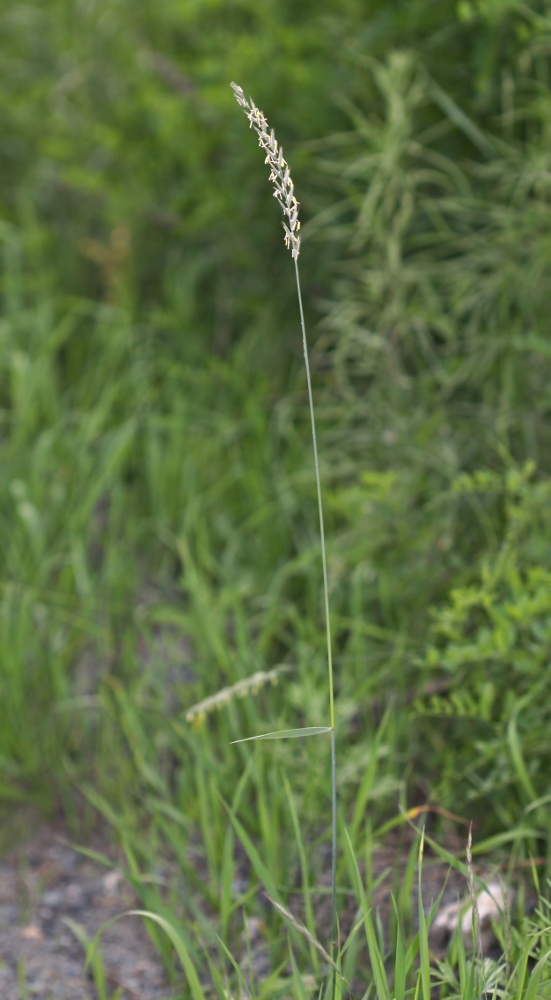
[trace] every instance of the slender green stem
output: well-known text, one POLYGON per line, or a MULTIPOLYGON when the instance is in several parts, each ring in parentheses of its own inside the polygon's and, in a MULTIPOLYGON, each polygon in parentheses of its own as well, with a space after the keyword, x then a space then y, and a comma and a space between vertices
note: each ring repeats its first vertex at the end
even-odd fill
POLYGON ((328 667, 330 713, 331 767, 332 836, 332 945, 336 948, 337 934, 336 876, 337 854, 337 802, 336 779, 335 722, 333 676, 327 565, 320 475, 310 370, 303 308, 299 276, 298 262, 295 257, 295 269, 302 333, 304 358, 307 382, 310 412, 318 502, 322 561, 328 667))
POLYGON ((330 733, 331 751, 332 816, 332 943, 335 949, 337 945, 337 911, 336 892, 337 870, 337 812, 336 789, 336 761, 335 738, 335 731, 333 728, 330 733))
POLYGON ((305 364, 308 390, 315 469, 319 515, 324 594, 328 665, 330 712, 330 726, 334 731, 335 725, 332 655, 329 606, 329 597, 326 552, 322 501, 318 454, 311 379, 304 316, 299 277, 298 262, 295 258, 295 267, 302 333, 304 360, 305 364))

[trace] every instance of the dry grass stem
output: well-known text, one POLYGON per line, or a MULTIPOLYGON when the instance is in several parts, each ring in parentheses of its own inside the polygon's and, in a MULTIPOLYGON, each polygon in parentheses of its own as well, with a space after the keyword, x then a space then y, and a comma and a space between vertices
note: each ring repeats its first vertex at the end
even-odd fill
POLYGON ((288 909, 265 893, 264 894, 270 903, 280 914, 287 923, 313 946, 330 966, 340 975, 340 971, 338 967, 331 956, 321 944, 302 922, 295 917, 288 909))

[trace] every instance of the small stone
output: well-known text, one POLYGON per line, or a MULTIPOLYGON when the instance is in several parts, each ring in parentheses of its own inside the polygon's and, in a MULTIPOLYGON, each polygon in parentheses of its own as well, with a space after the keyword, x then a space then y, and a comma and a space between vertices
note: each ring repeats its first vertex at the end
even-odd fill
POLYGON ((64 904, 68 909, 77 910, 81 908, 84 900, 84 892, 82 886, 76 883, 68 885, 64 894, 64 904))
POLYGON ((19 916, 19 909, 17 905, 13 904, 2 904, 0 907, 0 928, 9 928, 17 923, 19 916))
POLYGON ((35 924, 31 924, 26 927, 22 929, 21 934, 24 939, 28 940, 43 941, 43 935, 41 930, 39 926, 35 924))
POLYGON ((46 907, 51 908, 56 908, 60 906, 63 901, 63 897, 61 892, 57 890, 51 890, 44 893, 42 897, 42 902, 46 907))
POLYGON ((101 883, 104 891, 110 894, 116 894, 119 886, 123 879, 123 875, 118 870, 112 870, 102 877, 101 883))
MULTIPOLYGON (((483 955, 489 955, 497 942, 493 924, 502 921, 506 910, 510 909, 513 893, 508 889, 508 906, 505 898, 504 887, 498 882, 492 879, 476 894, 480 923, 479 929, 480 945, 483 955)), ((441 909, 434 919, 430 931, 431 940, 439 948, 445 947, 459 925, 464 943, 468 946, 472 944, 472 932, 473 910, 472 903, 469 897, 465 897, 462 901, 450 904, 441 909)))

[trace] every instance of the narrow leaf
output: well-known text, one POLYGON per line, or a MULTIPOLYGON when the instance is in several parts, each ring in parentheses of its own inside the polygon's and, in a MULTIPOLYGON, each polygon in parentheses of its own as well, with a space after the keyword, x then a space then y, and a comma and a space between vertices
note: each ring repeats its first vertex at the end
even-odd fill
POLYGON ((431 1000, 430 967, 430 961, 428 945, 428 928, 423 906, 422 893, 422 870, 425 835, 423 827, 419 852, 418 881, 418 911, 421 985, 423 1000, 431 1000))
POLYGON ((548 951, 538 962, 532 971, 530 977, 524 1000, 536 1000, 538 993, 541 978, 544 970, 548 964, 551 956, 551 951, 548 951))
POLYGON ((248 996, 249 987, 235 959, 221 938, 217 934, 217 939, 221 947, 229 959, 244 989, 245 996, 248 996))
POLYGON ((98 1000, 107 1000, 107 992, 105 972, 103 961, 101 956, 97 949, 93 949, 92 943, 89 939, 84 929, 75 921, 67 917, 62 921, 73 933, 83 948, 86 954, 86 966, 91 966, 93 974, 94 982, 98 996, 98 1000))
POLYGON ((363 917, 368 950, 370 958, 372 971, 378 1000, 390 1000, 390 995, 383 958, 380 953, 372 917, 356 858, 349 835, 345 828, 346 843, 355 875, 363 917))
POLYGON ((292 739, 318 735, 331 732, 331 727, 306 727, 304 728, 292 729, 266 733, 260 735, 233 741, 232 744, 255 741, 268 740, 292 739))
POLYGON ((279 900, 279 894, 276 886, 269 871, 263 862, 256 848, 250 839, 245 829, 221 796, 219 797, 226 810, 236 833, 245 850, 257 876, 265 888, 273 898, 279 900))
POLYGON ((189 951, 181 932, 177 931, 165 918, 150 910, 128 910, 106 921, 100 928, 88 949, 85 968, 93 966, 97 948, 105 930, 114 923, 126 916, 139 916, 150 920, 158 925, 165 933, 170 940, 179 958, 187 979, 193 1000, 205 1000, 205 995, 202 988, 189 951))
POLYGON ((406 962, 404 945, 400 925, 400 920, 396 902, 392 894, 391 898, 396 920, 397 931, 396 934, 396 947, 395 962, 394 991, 396 1000, 404 1000, 406 992, 406 962))

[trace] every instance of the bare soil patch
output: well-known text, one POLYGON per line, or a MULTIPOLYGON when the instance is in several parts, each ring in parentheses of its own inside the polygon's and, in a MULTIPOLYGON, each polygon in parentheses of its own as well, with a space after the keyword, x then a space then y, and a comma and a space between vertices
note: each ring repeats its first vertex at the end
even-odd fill
MULTIPOLYGON (((85 955, 83 947, 64 919, 74 921, 91 940, 104 922, 138 904, 135 895, 123 876, 82 855, 68 844, 67 832, 62 826, 41 826, 29 840, 11 849, 0 858, 0 996, 5 1000, 96 1000, 97 994, 91 975, 84 973, 85 955)), ((173 994, 165 978, 162 966, 140 918, 127 916, 106 929, 101 942, 101 953, 105 967, 108 996, 120 991, 120 1000, 172 1000, 173 994)), ((91 847, 111 859, 115 866, 120 859, 116 847, 97 837, 91 847)))

